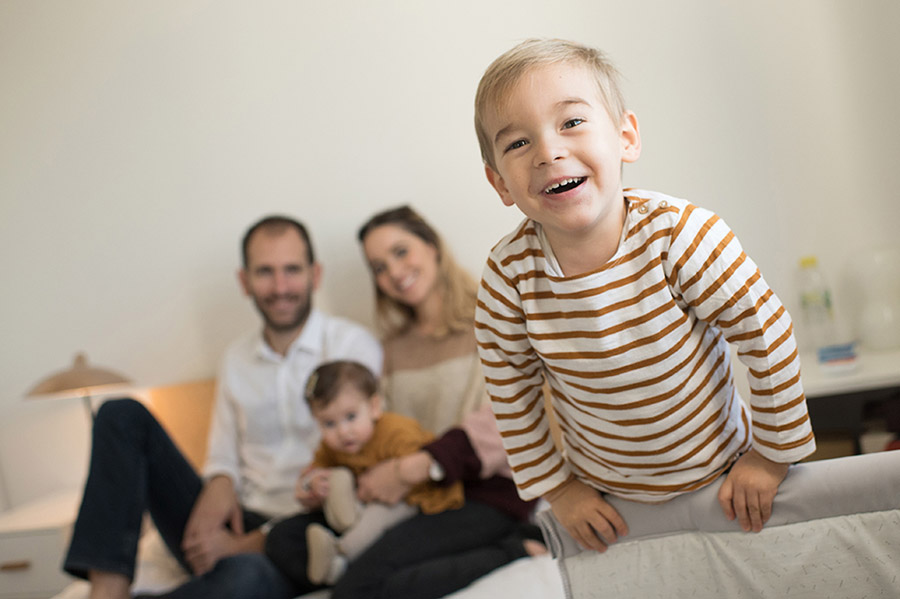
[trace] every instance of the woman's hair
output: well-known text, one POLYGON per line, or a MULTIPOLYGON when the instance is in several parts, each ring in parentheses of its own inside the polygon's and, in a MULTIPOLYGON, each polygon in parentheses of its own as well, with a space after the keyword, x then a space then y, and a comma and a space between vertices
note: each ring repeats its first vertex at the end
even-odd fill
MULTIPOLYGON (((470 274, 457 264, 436 231, 411 207, 405 205, 378 213, 366 222, 358 231, 358 240, 362 243, 370 232, 375 228, 386 225, 396 226, 418 237, 437 250, 438 270, 438 282, 443 301, 443 321, 435 335, 440 336, 469 329, 473 326, 476 300, 476 283, 470 274)), ((379 328, 389 337, 407 329, 415 321, 415 309, 390 298, 376 284, 376 310, 379 328)))
POLYGON ((373 397, 378 390, 378 383, 374 374, 365 366, 361 363, 349 360, 337 360, 321 364, 310 376, 307 382, 305 390, 305 398, 310 407, 314 409, 321 409, 327 407, 344 387, 348 385, 352 386, 367 398, 373 397))

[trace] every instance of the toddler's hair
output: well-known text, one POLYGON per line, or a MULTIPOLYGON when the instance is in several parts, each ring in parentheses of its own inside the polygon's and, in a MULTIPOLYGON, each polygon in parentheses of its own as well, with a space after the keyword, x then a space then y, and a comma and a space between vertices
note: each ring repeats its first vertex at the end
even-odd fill
POLYGON ((557 63, 574 63, 583 65, 593 72, 604 105, 612 120, 617 123, 622 119, 625 109, 619 81, 620 76, 616 68, 600 50, 570 41, 558 39, 528 39, 509 50, 493 61, 480 80, 475 99, 475 127, 484 163, 496 171, 491 141, 484 126, 485 114, 490 110, 497 109, 522 75, 532 68, 557 63))
POLYGON ((378 383, 374 374, 365 366, 361 363, 349 360, 337 360, 324 363, 317 367, 308 379, 305 391, 305 398, 312 409, 321 409, 327 407, 346 385, 351 385, 368 399, 378 392, 378 383))

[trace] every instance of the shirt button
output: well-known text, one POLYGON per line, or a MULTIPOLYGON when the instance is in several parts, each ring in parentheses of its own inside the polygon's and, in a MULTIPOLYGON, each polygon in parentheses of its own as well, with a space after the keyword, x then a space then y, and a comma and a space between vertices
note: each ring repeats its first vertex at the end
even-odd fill
POLYGON ((648 211, 648 206, 646 202, 641 204, 638 208, 638 212, 641 214, 646 214, 648 211))
POLYGON ((665 200, 661 200, 659 203, 659 207, 665 209, 668 205, 667 201, 665 200))

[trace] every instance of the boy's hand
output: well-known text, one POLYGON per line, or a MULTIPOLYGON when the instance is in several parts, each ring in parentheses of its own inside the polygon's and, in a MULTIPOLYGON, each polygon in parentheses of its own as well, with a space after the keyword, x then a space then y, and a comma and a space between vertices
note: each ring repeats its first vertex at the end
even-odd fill
POLYGON ((584 548, 593 549, 601 553, 606 551, 608 545, 616 541, 618 537, 626 535, 628 531, 626 523, 614 508, 604 500, 597 490, 573 478, 544 497, 550 502, 553 513, 557 519, 574 539, 584 548))
POLYGON ((299 478, 295 486, 295 498, 303 505, 309 509, 313 509, 319 507, 327 496, 329 491, 329 472, 327 469, 315 468, 303 472, 299 478))
POLYGON ((767 459, 752 449, 738 459, 727 476, 718 493, 718 499, 727 518, 732 521, 737 517, 742 529, 748 531, 759 532, 771 516, 773 501, 779 486, 788 472, 789 464, 777 463, 767 459))

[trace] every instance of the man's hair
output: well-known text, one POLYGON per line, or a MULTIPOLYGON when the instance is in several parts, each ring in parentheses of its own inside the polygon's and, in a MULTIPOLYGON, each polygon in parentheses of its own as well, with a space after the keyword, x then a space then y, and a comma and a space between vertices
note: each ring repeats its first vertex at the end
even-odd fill
POLYGON ((251 239, 256 232, 261 231, 271 234, 278 235, 291 228, 295 229, 305 243, 307 250, 308 264, 315 263, 314 252, 310 237, 304 225, 293 218, 281 215, 271 215, 263 218, 251 226, 246 232, 242 240, 242 263, 245 269, 248 267, 248 248, 251 239))
MULTIPOLYGON (((371 231, 379 226, 390 225, 398 227, 416 236, 437 250, 438 270, 439 283, 443 294, 443 307, 442 322, 435 334, 439 336, 471 329, 473 325, 477 290, 475 281, 468 272, 456 263, 436 230, 413 209, 406 205, 383 211, 373 216, 359 229, 358 240, 362 243, 371 231)), ((389 337, 403 331, 415 321, 415 308, 396 301, 385 294, 378 286, 376 281, 376 308, 379 328, 389 337)))
POLYGON ((475 98, 475 127, 484 163, 496 171, 493 150, 493 142, 484 126, 485 115, 491 110, 497 110, 511 90, 523 75, 534 67, 563 63, 572 63, 585 66, 592 72, 597 83, 602 101, 612 120, 618 124, 625 112, 624 102, 619 83, 620 74, 602 51, 570 41, 558 39, 527 39, 495 59, 486 70, 480 81, 475 98))
POLYGON ((365 366, 361 363, 349 360, 336 360, 321 364, 309 377, 305 390, 305 398, 311 409, 322 409, 328 406, 346 385, 350 385, 366 397, 370 398, 378 392, 378 383, 374 374, 365 366))

